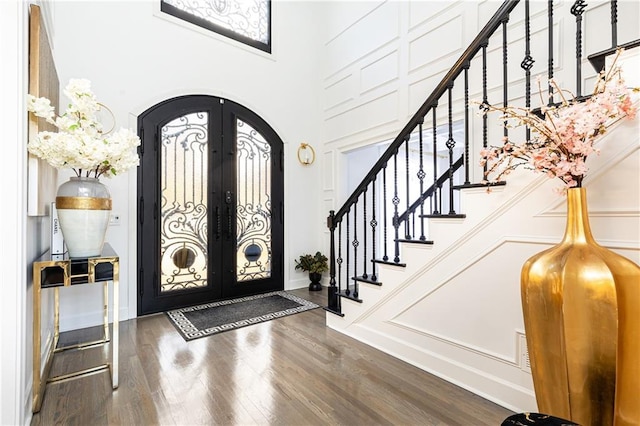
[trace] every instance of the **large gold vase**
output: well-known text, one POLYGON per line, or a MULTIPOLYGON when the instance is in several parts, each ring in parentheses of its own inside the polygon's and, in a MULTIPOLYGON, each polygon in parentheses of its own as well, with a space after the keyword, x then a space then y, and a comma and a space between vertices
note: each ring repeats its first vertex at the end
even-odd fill
POLYGON ((585 188, 570 188, 567 195, 567 223, 564 237, 559 244, 532 257, 524 264, 521 275, 521 292, 526 335, 538 408, 539 412, 571 420, 582 425, 640 425, 640 267, 629 260, 597 244, 592 236, 589 224, 585 188))

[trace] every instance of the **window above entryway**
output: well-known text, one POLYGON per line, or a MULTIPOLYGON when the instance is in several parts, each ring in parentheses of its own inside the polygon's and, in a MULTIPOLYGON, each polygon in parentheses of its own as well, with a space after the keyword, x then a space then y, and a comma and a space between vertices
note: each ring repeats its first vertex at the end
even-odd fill
POLYGON ((183 20, 233 39, 271 54, 271 0, 161 0, 161 11, 183 20))

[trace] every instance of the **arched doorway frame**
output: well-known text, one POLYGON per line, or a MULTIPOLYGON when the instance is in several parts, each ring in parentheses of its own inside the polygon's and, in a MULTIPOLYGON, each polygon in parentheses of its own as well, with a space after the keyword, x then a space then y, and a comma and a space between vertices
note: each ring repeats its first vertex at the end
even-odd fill
MULTIPOLYGON (((207 110, 223 130, 224 139, 212 138, 210 163, 217 161, 215 157, 221 157, 221 151, 214 152, 216 147, 220 146, 220 140, 226 140, 223 150, 227 150, 226 155, 232 150, 229 135, 233 134, 235 125, 229 125, 233 121, 245 122, 263 134, 272 147, 271 159, 273 176, 272 181, 273 201, 270 212, 273 219, 273 237, 272 276, 268 285, 245 285, 207 296, 202 299, 193 297, 184 302, 180 302, 182 306, 242 295, 282 289, 284 281, 284 195, 283 157, 284 145, 277 133, 268 123, 249 108, 227 99, 212 95, 183 95, 163 100, 141 113, 138 117, 139 132, 143 142, 141 149, 141 166, 138 170, 136 204, 137 241, 136 246, 136 279, 138 283, 136 290, 138 314, 151 313, 148 309, 141 309, 144 293, 149 294, 150 287, 144 285, 150 280, 155 283, 157 292, 157 273, 159 269, 157 260, 145 262, 141 253, 144 245, 148 245, 148 239, 141 244, 143 234, 149 236, 149 188, 148 181, 153 181, 157 185, 157 171, 159 160, 157 155, 151 160, 149 154, 151 140, 158 144, 158 125, 166 124, 168 117, 179 117, 181 113, 203 109, 207 110), (156 276, 149 277, 150 264, 156 264, 156 276), (156 173, 150 178, 150 169, 156 167, 156 173), (146 175, 147 187, 142 183, 146 175), (155 127, 154 136, 150 137, 150 133, 155 127), (216 118, 218 113, 222 114, 220 119, 216 118), (158 122, 151 125, 149 120, 158 122)), ((233 193, 232 189, 226 188, 211 194, 211 204, 224 202, 224 194, 233 193)), ((227 257, 224 261, 226 268, 231 263, 231 259, 227 257)), ((157 256, 158 243, 154 241, 153 249, 157 256)), ((220 220, 210 215, 209 220, 213 223, 220 220)), ((218 277, 209 276, 209 281, 214 282, 218 277)), ((158 205, 157 195, 153 207, 158 205)), ((154 311, 165 309, 161 307, 154 311)))

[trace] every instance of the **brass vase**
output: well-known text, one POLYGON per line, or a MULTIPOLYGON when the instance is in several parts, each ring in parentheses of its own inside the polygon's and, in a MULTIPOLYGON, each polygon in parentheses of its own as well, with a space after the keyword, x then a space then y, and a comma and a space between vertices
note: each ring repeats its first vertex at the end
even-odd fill
POLYGON ((521 275, 521 293, 526 335, 538 408, 539 412, 571 420, 582 425, 614 425, 640 424, 638 401, 640 389, 639 321, 640 309, 639 302, 640 268, 629 260, 597 244, 592 236, 588 219, 585 188, 570 188, 567 195, 567 223, 564 237, 559 244, 532 257, 524 264, 521 275))

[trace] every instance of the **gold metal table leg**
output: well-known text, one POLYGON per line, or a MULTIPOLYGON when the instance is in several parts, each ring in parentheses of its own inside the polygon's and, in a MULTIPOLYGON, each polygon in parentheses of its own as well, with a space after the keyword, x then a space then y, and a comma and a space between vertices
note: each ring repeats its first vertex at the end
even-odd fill
POLYGON ((41 300, 41 269, 34 263, 33 268, 33 334, 32 338, 33 342, 33 378, 32 401, 32 411, 37 413, 40 409, 42 399, 40 394, 41 380, 41 371, 40 367, 41 361, 41 352, 40 348, 41 344, 41 333, 40 329, 41 325, 40 298, 41 300))
POLYGON ((103 285, 103 318, 104 340, 107 341, 109 340, 109 333, 108 310, 109 303, 108 296, 108 281, 105 281, 103 285))
POLYGON ((119 260, 116 260, 113 264, 113 323, 112 356, 112 385, 113 389, 118 388, 119 382, 119 377, 118 373, 119 371, 119 260))

